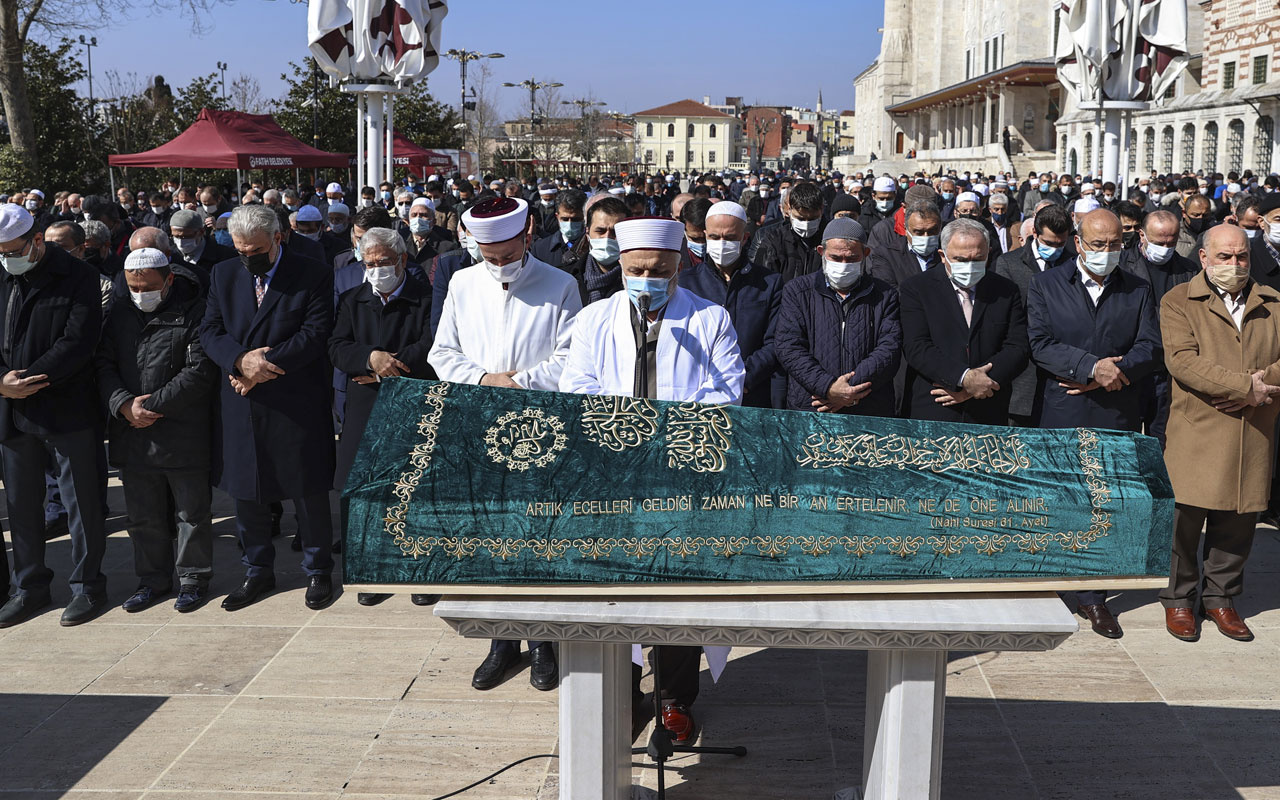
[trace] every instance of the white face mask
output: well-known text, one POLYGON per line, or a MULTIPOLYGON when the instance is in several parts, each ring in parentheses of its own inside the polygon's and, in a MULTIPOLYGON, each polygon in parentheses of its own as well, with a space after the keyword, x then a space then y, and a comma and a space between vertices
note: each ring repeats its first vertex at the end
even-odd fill
POLYGON ((145 313, 153 312, 162 303, 164 296, 164 290, 157 290, 146 292, 136 292, 130 291, 130 295, 132 300, 139 310, 145 313))
MULTIPOLYGON (((528 255, 526 251, 524 256, 519 260, 502 266, 497 266, 485 260, 484 265, 494 279, 502 283, 508 284, 514 282, 522 272, 527 260, 528 255)), ((479 248, 477 244, 477 253, 479 248)))
POLYGON ((359 202, 359 208, 365 208, 372 207, 374 203, 373 198, 362 198, 359 202))
POLYGON ((971 289, 979 283, 986 274, 986 261, 980 261, 967 262, 963 261, 950 261, 950 277, 953 283, 962 288, 971 289))
POLYGON ((742 242, 725 240, 708 240, 706 253, 717 266, 723 266, 735 263, 740 257, 742 250, 742 242))
POLYGON ((824 258, 823 265, 824 275, 831 286, 840 291, 844 291, 853 286, 864 273, 864 265, 862 261, 852 262, 836 262, 824 258))
POLYGON ((875 201, 877 210, 883 213, 888 212, 892 206, 894 200, 883 200, 879 199, 875 201))
POLYGON ((617 239, 606 238, 589 238, 590 252, 591 257, 600 265, 611 266, 616 263, 619 257, 620 249, 617 239))
POLYGON ((1145 248, 1145 253, 1148 260, 1156 264, 1164 264, 1170 260, 1173 252, 1173 248, 1162 246, 1148 242, 1145 248))
POLYGON ((21 275, 31 270, 37 263, 31 258, 35 245, 31 242, 25 255, 20 255, 0 256, 0 260, 3 264, 5 271, 13 275, 21 275))
POLYGON ((1121 251, 1083 251, 1082 256, 1086 269, 1094 275, 1106 277, 1116 268, 1120 260, 1121 251))
POLYGON ((430 232, 433 226, 431 220, 427 217, 414 217, 409 220, 409 226, 411 233, 419 235, 425 235, 430 232))
POLYGON ((202 207, 205 212, 211 214, 217 212, 218 206, 214 204, 203 204, 202 207))
POLYGON ((403 276, 397 274, 396 267, 392 265, 390 266, 370 267, 365 270, 366 281, 377 291, 382 294, 390 294, 401 283, 403 276))
POLYGON ((1276 222, 1274 223, 1267 223, 1268 227, 1267 232, 1267 240, 1271 242, 1273 245, 1280 244, 1280 222, 1276 222))
POLYGON ((938 249, 940 242, 940 237, 936 235, 928 235, 924 236, 910 235, 910 240, 909 249, 921 258, 928 258, 938 249))
POLYGON ((39 204, 37 200, 33 199, 29 199, 24 202, 25 208, 29 211, 33 211, 37 209, 39 204))
POLYGON ((174 237, 172 240, 176 248, 185 255, 193 255, 199 247, 200 241, 197 237, 188 237, 180 238, 174 237))
POLYGON ((1251 239, 1255 238, 1259 235, 1260 231, 1257 229, 1244 229, 1247 238, 1251 239))
POLYGON ((816 233, 820 224, 820 220, 799 220, 792 217, 791 225, 796 234, 802 237, 809 237, 816 233))

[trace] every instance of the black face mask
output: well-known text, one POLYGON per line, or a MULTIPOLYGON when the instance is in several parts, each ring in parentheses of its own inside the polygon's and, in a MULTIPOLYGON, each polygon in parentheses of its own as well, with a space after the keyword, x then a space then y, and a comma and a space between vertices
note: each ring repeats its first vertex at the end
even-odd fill
POLYGON ((1192 233, 1198 235, 1203 231, 1204 227, 1205 219, 1203 218, 1187 218, 1187 224, 1188 230, 1192 233))
POLYGON ((243 254, 239 254, 240 263, 255 277, 260 277, 266 275, 272 267, 273 263, 268 251, 247 256, 243 254))
POLYGON ((86 253, 84 260, 89 264, 95 266, 100 266, 103 260, 101 254, 97 251, 90 251, 86 253))
POLYGON ((978 220, 980 215, 971 213, 964 213, 962 214, 956 214, 956 217, 964 219, 978 220))
POLYGON ((1138 231, 1134 230, 1135 231, 1124 232, 1122 235, 1123 246, 1126 248, 1134 247, 1133 246, 1137 239, 1138 231))

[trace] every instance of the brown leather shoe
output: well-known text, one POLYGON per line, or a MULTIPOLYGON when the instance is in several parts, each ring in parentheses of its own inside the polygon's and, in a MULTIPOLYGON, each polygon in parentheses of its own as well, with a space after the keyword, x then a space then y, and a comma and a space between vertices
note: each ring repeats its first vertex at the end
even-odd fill
POLYGON ((1095 604, 1091 605, 1081 605, 1078 609, 1078 614, 1089 621, 1094 632, 1107 638, 1116 639, 1123 637, 1123 630, 1114 616, 1104 604, 1095 604))
POLYGON ((1192 642, 1199 640, 1199 632, 1197 628, 1195 615, 1191 608, 1165 608, 1166 626, 1169 633, 1180 640, 1192 642))
POLYGON ((696 738, 697 731, 695 721, 688 707, 682 704, 671 702, 664 702, 662 714, 663 718, 663 725, 672 735, 673 743, 677 745, 692 745, 696 738))
POLYGON ((1221 633, 1229 638, 1240 641, 1252 641, 1254 636, 1248 627, 1233 608, 1207 608, 1204 615, 1216 624, 1221 633))

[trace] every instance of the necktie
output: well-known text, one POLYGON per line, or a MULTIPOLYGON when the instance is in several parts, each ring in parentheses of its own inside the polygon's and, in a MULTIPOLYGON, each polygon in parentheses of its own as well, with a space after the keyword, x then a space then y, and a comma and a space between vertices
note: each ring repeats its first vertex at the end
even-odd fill
POLYGON ((959 298, 964 317, 967 325, 971 325, 972 321, 972 316, 973 306, 969 291, 962 288, 957 288, 956 291, 959 298))
POLYGON ((265 276, 257 276, 255 279, 255 290, 257 306, 260 307, 264 296, 267 289, 265 276))

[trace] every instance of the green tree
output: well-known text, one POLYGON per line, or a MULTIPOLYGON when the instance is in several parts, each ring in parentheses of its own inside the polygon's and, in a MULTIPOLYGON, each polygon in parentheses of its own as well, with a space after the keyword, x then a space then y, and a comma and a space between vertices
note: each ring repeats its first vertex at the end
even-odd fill
MULTIPOLYGON (((331 86, 328 77, 322 74, 313 82, 314 61, 309 57, 301 64, 290 62, 291 73, 280 75, 287 87, 285 94, 273 104, 272 111, 276 120, 284 129, 302 141, 327 151, 354 154, 357 146, 356 96, 331 86), (318 100, 318 109, 314 111, 318 124, 318 140, 313 143, 313 94, 318 100)), ((396 97, 394 115, 395 128, 411 141, 426 148, 457 148, 461 146, 461 132, 453 128, 461 121, 455 109, 434 99, 425 81, 414 85, 408 93, 396 97)))
POLYGON ((99 189, 106 184, 105 158, 99 158, 102 141, 96 125, 91 125, 88 104, 72 87, 83 77, 83 71, 65 43, 54 49, 28 40, 22 69, 26 72, 25 91, 28 102, 29 115, 23 123, 30 126, 34 145, 41 154, 38 170, 19 145, 21 123, 7 116, 9 127, 0 134, 0 145, 7 146, 7 157, 3 159, 4 173, 0 178, 10 188, 23 183, 53 191, 64 188, 99 189))

